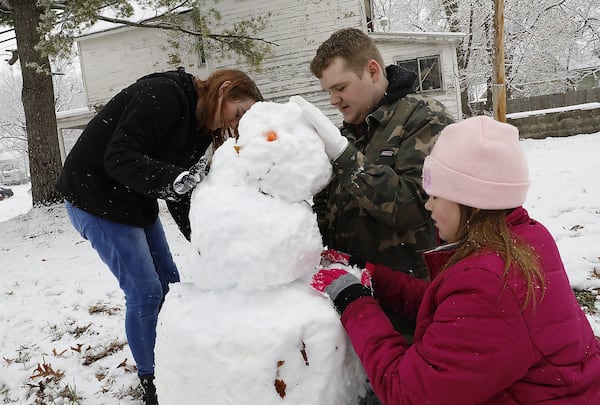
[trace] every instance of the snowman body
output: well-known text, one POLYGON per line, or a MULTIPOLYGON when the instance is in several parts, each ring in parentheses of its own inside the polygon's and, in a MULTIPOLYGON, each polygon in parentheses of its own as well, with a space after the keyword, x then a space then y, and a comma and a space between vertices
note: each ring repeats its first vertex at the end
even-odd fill
POLYGON ((244 115, 240 123, 238 140, 229 139, 214 153, 210 174, 193 192, 190 215, 192 252, 186 265, 186 281, 173 285, 162 308, 157 329, 156 356, 156 382, 159 398, 166 403, 200 403, 223 404, 355 404, 365 392, 366 377, 335 311, 327 300, 309 287, 310 277, 319 265, 322 244, 315 216, 308 201, 327 184, 331 175, 331 165, 319 137, 304 119, 298 105, 258 102, 244 115))

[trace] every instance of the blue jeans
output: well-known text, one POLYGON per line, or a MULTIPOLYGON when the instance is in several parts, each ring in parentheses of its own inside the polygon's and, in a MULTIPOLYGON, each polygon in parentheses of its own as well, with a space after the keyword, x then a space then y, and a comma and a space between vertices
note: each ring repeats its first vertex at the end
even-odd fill
POLYGON ((179 274, 168 245, 161 222, 158 218, 152 225, 142 228, 117 223, 92 215, 73 206, 66 200, 67 213, 76 230, 89 242, 117 279, 125 295, 126 306, 125 329, 129 345, 138 369, 138 376, 154 375, 154 350, 156 335, 156 328, 159 310, 169 289, 169 283, 179 282, 179 274))

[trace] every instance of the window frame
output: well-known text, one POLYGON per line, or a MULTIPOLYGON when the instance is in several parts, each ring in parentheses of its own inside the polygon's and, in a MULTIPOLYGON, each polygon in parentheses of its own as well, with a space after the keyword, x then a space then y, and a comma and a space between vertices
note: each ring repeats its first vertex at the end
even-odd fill
POLYGON ((416 91, 420 93, 426 93, 440 91, 445 91, 445 87, 444 76, 442 66, 442 59, 440 54, 435 54, 431 55, 413 58, 407 59, 395 58, 395 64, 401 66, 406 63, 412 62, 415 63, 417 68, 418 84, 416 91), (437 60, 439 76, 439 87, 428 89, 423 89, 422 85, 424 81, 422 75, 422 62, 428 59, 435 59, 437 60))

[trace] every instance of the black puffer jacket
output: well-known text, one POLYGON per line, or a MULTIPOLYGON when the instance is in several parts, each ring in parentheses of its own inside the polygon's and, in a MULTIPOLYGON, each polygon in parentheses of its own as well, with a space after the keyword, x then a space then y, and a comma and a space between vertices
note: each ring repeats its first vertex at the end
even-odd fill
POLYGON ((57 190, 76 207, 93 215, 127 225, 143 227, 151 224, 156 220, 158 213, 157 198, 165 199, 174 218, 185 236, 189 239, 189 195, 177 196, 172 190, 172 183, 179 174, 198 161, 210 144, 210 133, 206 127, 196 122, 195 111, 198 98, 191 75, 180 70, 153 74, 142 78, 116 95, 89 123, 68 155, 56 186, 57 190))

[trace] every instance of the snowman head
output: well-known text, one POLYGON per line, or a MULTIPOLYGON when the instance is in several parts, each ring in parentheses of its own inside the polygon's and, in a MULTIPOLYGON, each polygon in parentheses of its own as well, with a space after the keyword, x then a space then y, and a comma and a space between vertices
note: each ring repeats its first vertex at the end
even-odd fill
POLYGON ((294 103, 257 102, 244 114, 239 125, 239 138, 226 141, 214 154, 211 169, 211 179, 218 181, 223 181, 239 185, 244 184, 256 188, 262 193, 293 202, 308 200, 328 183, 332 172, 331 165, 321 140, 314 129, 304 117, 300 107, 294 103))

